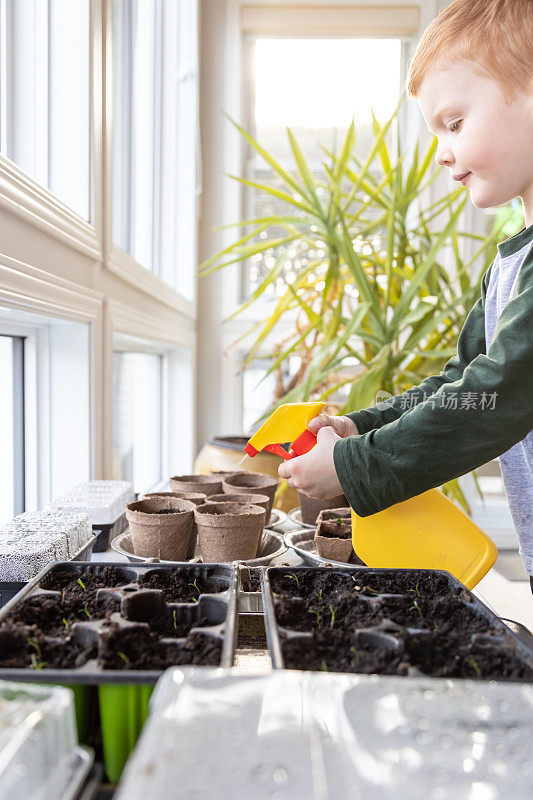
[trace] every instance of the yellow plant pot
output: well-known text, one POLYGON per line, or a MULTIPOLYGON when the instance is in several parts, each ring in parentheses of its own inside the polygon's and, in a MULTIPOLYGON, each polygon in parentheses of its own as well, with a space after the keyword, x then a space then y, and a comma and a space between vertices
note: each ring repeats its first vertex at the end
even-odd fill
MULTIPOLYGON (((194 474, 207 474, 214 470, 239 470, 263 473, 278 478, 278 467, 282 460, 279 456, 265 452, 261 452, 253 458, 248 457, 241 463, 244 453, 244 447, 248 440, 244 437, 229 437, 220 436, 209 440, 201 449, 194 462, 194 474)), ((287 512, 298 506, 298 499, 296 490, 286 487, 282 491, 278 490, 273 506, 287 512)))

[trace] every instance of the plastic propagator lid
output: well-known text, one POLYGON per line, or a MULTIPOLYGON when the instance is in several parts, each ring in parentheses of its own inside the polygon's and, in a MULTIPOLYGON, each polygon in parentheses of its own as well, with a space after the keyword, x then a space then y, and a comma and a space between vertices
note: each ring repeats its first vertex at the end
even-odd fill
POLYGON ((202 668, 176 668, 165 673, 152 697, 151 714, 136 749, 127 765, 114 800, 175 800, 183 798, 229 800, 237 798, 260 800, 351 800, 358 798, 413 800, 473 800, 472 786, 480 786, 479 797, 524 800, 531 798, 533 763, 528 745, 533 736, 533 694, 530 686, 510 683, 319 673, 279 670, 265 674, 245 675, 229 670, 202 668))
POLYGON ((60 687, 49 687, 14 683, 1 681, 0 686, 0 800, 74 800, 92 765, 94 754, 88 749, 78 747, 74 711, 74 697, 71 690, 60 687))

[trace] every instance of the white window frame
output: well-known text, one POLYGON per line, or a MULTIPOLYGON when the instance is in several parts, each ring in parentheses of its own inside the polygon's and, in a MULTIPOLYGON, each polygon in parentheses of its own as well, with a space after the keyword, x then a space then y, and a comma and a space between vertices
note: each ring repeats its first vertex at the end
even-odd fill
MULTIPOLYGON (((196 312, 196 280, 186 280, 184 284, 189 286, 189 297, 179 290, 180 281, 179 274, 175 277, 175 285, 168 284, 137 261, 128 253, 114 243, 111 219, 107 218, 104 239, 106 243, 104 264, 107 269, 184 315, 194 319, 196 312)), ((104 103, 106 119, 113 120, 113 73, 112 66, 113 0, 103 0, 105 26, 103 34, 105 41, 105 56, 107 65, 107 77, 104 103)), ((113 145, 110 126, 108 126, 108 135, 106 141, 105 174, 105 183, 107 187, 107 203, 112 208, 113 164, 113 145)), ((181 81, 194 81, 197 97, 199 84, 198 73, 198 65, 194 54, 184 52, 191 57, 183 60, 178 78, 181 81)), ((187 0, 188 6, 182 8, 183 17, 198 29, 198 0, 187 0)), ((195 152, 191 154, 192 161, 198 165, 199 151, 199 122, 196 114, 194 138, 196 142, 195 152)), ((198 199, 200 190, 197 184, 197 190, 192 201, 194 206, 193 221, 195 227, 198 219, 199 211, 198 199)), ((180 140, 189 134, 186 128, 187 120, 180 120, 182 128, 178 135, 180 140)), ((180 44, 190 47, 190 43, 180 24, 180 44)), ((196 236, 192 248, 192 263, 196 262, 196 236)), ((156 216, 160 224, 162 220, 161 209, 156 209, 156 216)))
MULTIPOLYGON (((0 255, 0 306, 55 319, 89 324, 89 384, 91 388, 89 402, 89 446, 91 475, 100 469, 100 454, 96 445, 97 437, 103 426, 103 409, 95 390, 95 376, 101 367, 102 306, 97 292, 75 291, 63 281, 51 285, 41 278, 40 271, 28 265, 0 255)), ((25 337, 24 381, 25 457, 25 500, 27 509, 38 509, 49 498, 51 481, 50 468, 50 430, 51 412, 49 406, 50 393, 48 379, 49 344, 43 324, 12 322, 0 316, 0 327, 2 332, 25 337)))
MULTIPOLYGON (((166 349, 169 364, 179 356, 182 346, 191 354, 185 375, 180 364, 172 370, 179 378, 168 392, 168 411, 179 406, 179 385, 185 381, 194 389, 196 302, 182 296, 127 257, 122 264, 111 263, 112 164, 111 105, 112 75, 112 0, 90 0, 90 83, 91 157, 90 162, 91 222, 82 220, 45 188, 29 177, 13 163, 0 155, 0 223, 2 230, 0 249, 0 305, 30 313, 89 324, 90 350, 90 469, 92 478, 110 478, 112 469, 112 356, 115 331, 131 336, 143 336, 166 349)), ((44 402, 30 376, 36 372, 39 331, 18 327, 26 335, 26 365, 29 371, 25 389, 31 423, 36 429, 38 410, 44 402)), ((28 480, 27 507, 36 507, 40 501, 37 475, 42 484, 48 480, 44 466, 40 466, 37 440, 29 426, 26 437, 26 473, 28 480)), ((183 418, 189 436, 194 429, 194 398, 188 397, 183 418)), ((181 443, 179 426, 170 419, 167 425, 169 429, 174 425, 174 452, 169 448, 168 463, 174 463, 181 443)), ((192 461, 195 444, 185 437, 188 460, 192 461)))

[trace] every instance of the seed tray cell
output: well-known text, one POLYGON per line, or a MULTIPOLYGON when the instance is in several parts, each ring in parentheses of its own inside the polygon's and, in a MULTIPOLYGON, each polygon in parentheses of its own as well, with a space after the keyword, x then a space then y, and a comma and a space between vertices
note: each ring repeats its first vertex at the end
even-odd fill
POLYGON ((246 613, 262 613, 263 609, 261 589, 261 573, 264 568, 260 567, 249 567, 239 566, 239 611, 246 613))
POLYGON ((353 568, 300 568, 268 568, 262 578, 263 599, 268 644, 274 668, 281 668, 395 675, 533 681, 533 652, 503 623, 450 574, 442 571, 353 568))
POLYGON ((111 781, 116 781, 142 727, 153 685, 168 666, 186 664, 230 667, 233 663, 237 631, 237 573, 234 567, 204 564, 125 566, 114 563, 83 563, 65 562, 49 566, 0 611, 0 678, 41 683, 69 684, 75 689, 78 724, 81 738, 95 727, 90 713, 97 695, 106 771, 111 781))

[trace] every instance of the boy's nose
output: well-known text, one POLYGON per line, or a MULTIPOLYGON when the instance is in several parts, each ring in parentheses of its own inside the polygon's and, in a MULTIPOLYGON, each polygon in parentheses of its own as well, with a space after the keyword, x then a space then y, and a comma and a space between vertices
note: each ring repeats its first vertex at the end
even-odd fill
POLYGON ((440 166, 450 166, 454 162, 454 158, 452 153, 450 149, 442 147, 438 145, 435 157, 436 163, 440 166))

